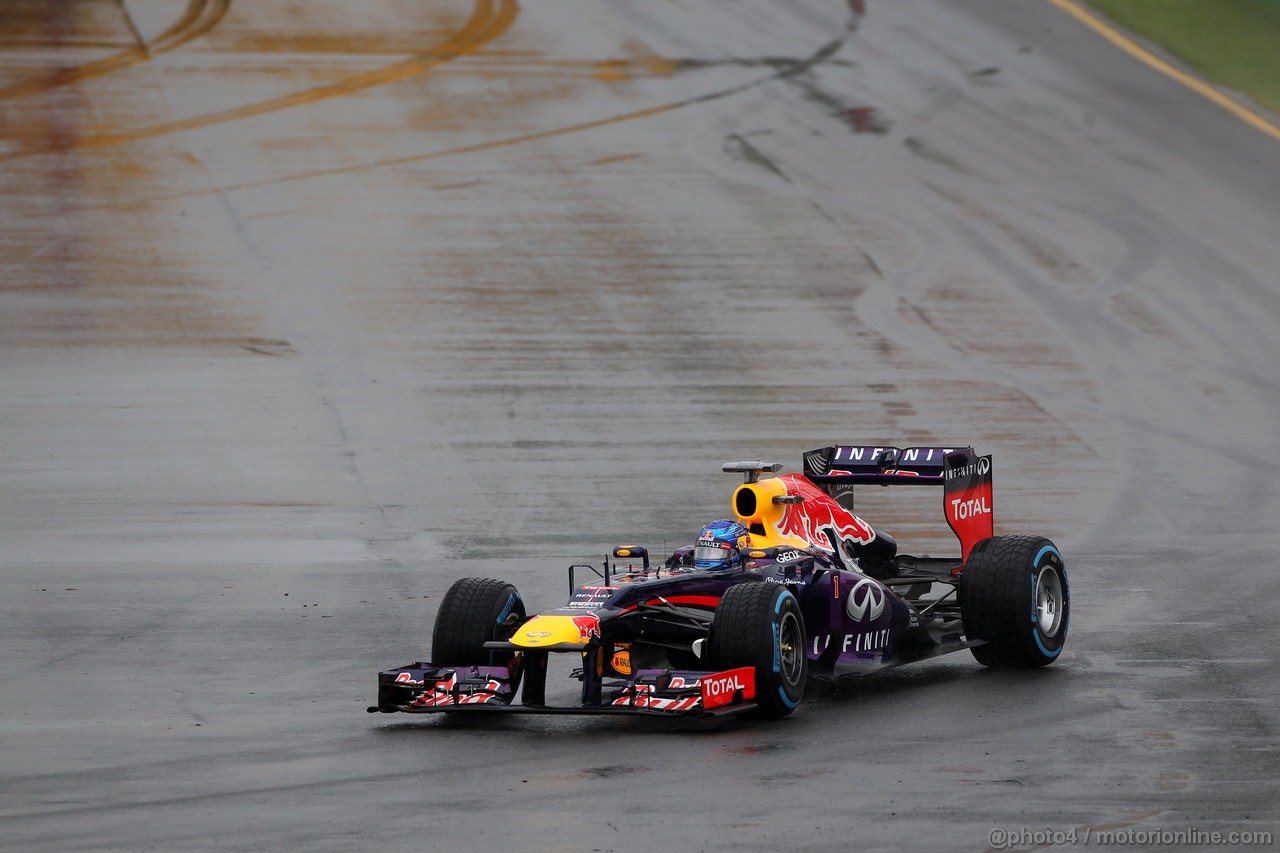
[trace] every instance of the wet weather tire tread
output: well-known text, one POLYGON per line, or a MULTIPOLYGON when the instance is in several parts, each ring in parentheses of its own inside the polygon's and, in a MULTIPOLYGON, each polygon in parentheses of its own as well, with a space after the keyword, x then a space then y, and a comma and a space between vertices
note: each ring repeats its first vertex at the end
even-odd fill
POLYGON ((780 718, 790 713, 802 698, 807 674, 807 662, 804 658, 803 620, 794 596, 782 586, 766 583, 745 583, 730 588, 722 598, 716 612, 708 643, 708 658, 711 666, 724 669, 753 665, 757 673, 756 699, 760 715, 767 718, 780 718), (781 595, 790 600, 782 604, 782 613, 793 612, 801 626, 798 649, 803 663, 798 685, 784 685, 780 674, 773 672, 775 637, 782 614, 778 610, 778 599, 781 595), (791 703, 785 703, 777 693, 780 686, 786 687, 791 703))
MULTIPOLYGON (((967 560, 960 584, 959 597, 966 636, 972 640, 986 640, 987 644, 970 648, 974 656, 983 665, 1002 668, 1034 668, 1052 663, 1056 655, 1046 655, 1036 643, 1037 626, 1030 618, 1035 606, 1033 577, 1048 560, 1035 564, 1036 557, 1048 546, 1057 554, 1056 548, 1050 540, 1037 536, 1004 536, 985 539, 976 545, 967 560)), ((1069 597, 1064 597, 1062 623, 1053 644, 1059 648, 1064 641, 1069 619, 1069 597)), ((1058 564, 1065 595, 1066 579, 1065 568, 1058 564)))
POLYGON ((513 594, 516 598, 515 610, 523 617, 524 608, 515 587, 507 582, 485 578, 463 578, 454 583, 447 592, 439 607, 433 635, 431 660, 436 664, 453 665, 491 665, 492 652, 483 649, 483 643, 496 639, 506 639, 510 632, 501 628, 496 621, 513 594))

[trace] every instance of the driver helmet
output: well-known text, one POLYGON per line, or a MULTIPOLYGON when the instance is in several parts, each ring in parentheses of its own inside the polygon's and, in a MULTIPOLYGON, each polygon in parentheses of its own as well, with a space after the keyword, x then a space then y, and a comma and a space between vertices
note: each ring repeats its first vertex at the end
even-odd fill
POLYGON ((742 565, 743 561, 741 550, 749 544, 748 530, 738 522, 730 520, 717 520, 704 526, 699 533, 693 552, 693 559, 695 568, 712 569, 725 569, 742 565))

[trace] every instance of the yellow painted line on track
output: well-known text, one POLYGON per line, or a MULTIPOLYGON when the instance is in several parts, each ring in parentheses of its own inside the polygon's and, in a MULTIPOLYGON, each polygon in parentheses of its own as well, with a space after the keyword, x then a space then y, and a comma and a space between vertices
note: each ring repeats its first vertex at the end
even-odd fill
POLYGON ((1205 81, 1182 70, 1150 51, 1095 13, 1086 9, 1074 0, 1046 0, 1094 31, 1126 53, 1157 71, 1167 76, 1209 100, 1261 132, 1280 141, 1280 126, 1264 115, 1240 103, 1205 81))
POLYGON ((37 79, 16 83, 0 89, 0 100, 8 100, 42 93, 54 88, 71 84, 135 66, 150 60, 156 55, 174 50, 206 33, 219 23, 229 10, 232 0, 190 0, 180 18, 150 43, 136 46, 100 60, 77 67, 59 70, 37 79))
POLYGON ((80 138, 60 145, 28 148, 0 156, 0 162, 36 155, 82 149, 100 148, 192 130, 263 115, 348 95, 422 74, 433 68, 463 56, 471 55, 501 35, 513 24, 519 13, 518 0, 473 0, 472 17, 446 41, 425 53, 387 67, 316 88, 226 110, 129 130, 80 138))

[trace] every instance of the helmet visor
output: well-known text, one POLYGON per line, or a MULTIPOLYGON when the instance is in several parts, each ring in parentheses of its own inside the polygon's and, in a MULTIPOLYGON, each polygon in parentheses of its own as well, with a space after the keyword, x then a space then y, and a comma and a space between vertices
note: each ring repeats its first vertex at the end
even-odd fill
POLYGON ((702 567, 720 565, 730 560, 732 556, 731 546, 727 543, 717 542, 713 544, 700 543, 694 548, 693 556, 696 565, 702 567))

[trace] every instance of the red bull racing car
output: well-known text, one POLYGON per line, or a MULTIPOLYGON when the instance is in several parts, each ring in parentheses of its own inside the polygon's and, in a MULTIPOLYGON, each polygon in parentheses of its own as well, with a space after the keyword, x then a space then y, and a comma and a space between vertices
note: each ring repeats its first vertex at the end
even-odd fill
POLYGON ((731 498, 733 517, 706 527, 695 545, 677 549, 660 565, 652 565, 645 547, 621 546, 599 566, 571 565, 569 602, 531 617, 515 587, 498 579, 464 578, 452 585, 439 606, 430 659, 380 673, 377 705, 369 712, 710 715, 750 712, 770 719, 788 715, 801 703, 808 680, 853 677, 967 648, 984 666, 1029 668, 1051 664, 1063 650, 1069 623, 1070 594, 1063 557, 1051 540, 1036 536, 993 536, 991 457, 964 448, 845 445, 806 452, 802 474, 777 475, 781 465, 750 462, 727 464, 722 470, 744 475, 731 498), (927 485, 942 488, 945 519, 961 544, 958 558, 918 557, 899 553, 895 540, 854 514, 854 490, 857 485, 927 485), (572 655, 572 677, 581 682, 577 704, 549 705, 545 694, 551 655, 572 655))

